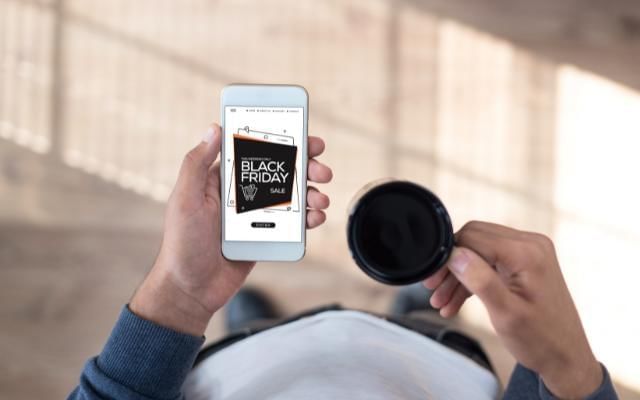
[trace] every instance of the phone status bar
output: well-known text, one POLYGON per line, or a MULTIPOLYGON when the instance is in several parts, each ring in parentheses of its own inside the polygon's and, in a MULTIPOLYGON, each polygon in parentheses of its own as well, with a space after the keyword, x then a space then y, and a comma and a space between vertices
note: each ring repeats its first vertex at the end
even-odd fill
POLYGON ((252 113, 298 113, 302 111, 302 108, 294 108, 272 107, 228 107, 229 111, 233 113, 237 112, 252 113))

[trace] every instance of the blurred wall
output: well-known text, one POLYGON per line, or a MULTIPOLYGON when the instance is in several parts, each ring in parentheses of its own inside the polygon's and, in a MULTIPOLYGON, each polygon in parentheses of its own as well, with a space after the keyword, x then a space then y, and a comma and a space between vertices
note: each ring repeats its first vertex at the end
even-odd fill
MULTIPOLYGON (((640 132, 640 93, 573 66, 557 64, 499 38, 424 11, 417 1, 321 1, 91 0, 0 0, 0 146, 9 141, 161 202, 167 198, 183 154, 197 142, 210 121, 218 119, 220 88, 231 82, 298 83, 310 92, 310 133, 324 137, 328 148, 323 158, 334 170, 335 180, 327 189, 333 200, 326 227, 310 233, 308 258, 324 260, 359 275, 350 261, 343 234, 348 201, 366 182, 388 176, 414 180, 434 189, 444 199, 457 228, 469 219, 483 219, 545 233, 555 240, 563 268, 596 353, 618 379, 640 390, 640 347, 634 344, 640 335, 635 284, 640 278, 640 264, 635 256, 640 243, 640 191, 638 183, 640 132)), ((29 205, 55 221, 57 214, 44 212, 51 206, 35 192, 30 194, 29 205)), ((476 303, 466 309, 466 316, 475 323, 487 327, 485 311, 476 303)), ((21 208, 0 205, 0 217, 10 219, 21 208)))

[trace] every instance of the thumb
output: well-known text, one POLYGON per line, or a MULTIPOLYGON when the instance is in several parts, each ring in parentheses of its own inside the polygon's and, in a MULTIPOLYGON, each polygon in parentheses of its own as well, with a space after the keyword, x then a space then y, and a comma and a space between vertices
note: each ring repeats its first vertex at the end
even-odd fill
POLYGON ((446 265, 464 287, 465 287, 472 293, 478 296, 485 305, 489 311, 501 309, 508 303, 510 294, 508 289, 492 266, 472 250, 462 247, 455 247, 446 265))
POLYGON ((208 173, 209 169, 217 157, 220 151, 221 141, 221 130, 220 126, 216 124, 212 124, 204 135, 201 143, 188 152, 184 159, 179 173, 177 185, 182 189, 188 192, 194 191, 204 191, 207 181, 208 173))

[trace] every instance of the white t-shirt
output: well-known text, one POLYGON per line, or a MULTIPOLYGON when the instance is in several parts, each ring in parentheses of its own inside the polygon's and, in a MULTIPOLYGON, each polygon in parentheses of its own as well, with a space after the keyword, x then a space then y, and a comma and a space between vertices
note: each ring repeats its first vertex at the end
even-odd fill
POLYGON ((466 357, 418 333, 365 313, 353 311, 327 311, 267 330, 242 340, 214 354, 203 361, 190 373, 183 389, 187 400, 210 399, 240 400, 273 399, 386 399, 449 399, 454 400, 497 399, 501 391, 500 384, 494 375, 466 357))

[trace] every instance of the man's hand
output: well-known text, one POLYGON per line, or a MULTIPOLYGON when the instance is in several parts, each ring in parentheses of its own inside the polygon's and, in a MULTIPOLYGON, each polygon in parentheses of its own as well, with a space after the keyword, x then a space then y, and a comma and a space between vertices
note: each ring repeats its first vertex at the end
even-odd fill
MULTIPOLYGON (((178 331, 195 335, 202 335, 212 315, 228 301, 242 285, 255 263, 251 262, 234 262, 226 260, 221 252, 220 214, 221 210, 219 161, 215 161, 220 151, 221 139, 221 128, 213 124, 201 142, 184 157, 177 182, 168 202, 165 218, 164 234, 160 252, 152 269, 134 295, 129 308, 139 316, 178 331)), ((314 159, 324 151, 324 142, 319 137, 308 137, 308 180, 324 184, 332 179, 332 173, 329 168, 314 159)), ((307 228, 313 228, 322 224, 326 217, 323 210, 329 206, 329 197, 309 185, 307 196, 307 228)))
POLYGON ((498 225, 480 222, 469 222, 456 235, 456 246, 446 267, 423 282, 427 288, 435 289, 430 302, 446 317, 454 316, 471 293, 477 295, 486 307, 494 327, 508 349, 522 365, 539 373, 545 384, 556 397, 567 399, 581 398, 590 394, 598 388, 603 380, 602 369, 592 353, 576 309, 562 275, 552 241, 543 235, 519 231, 498 225))

